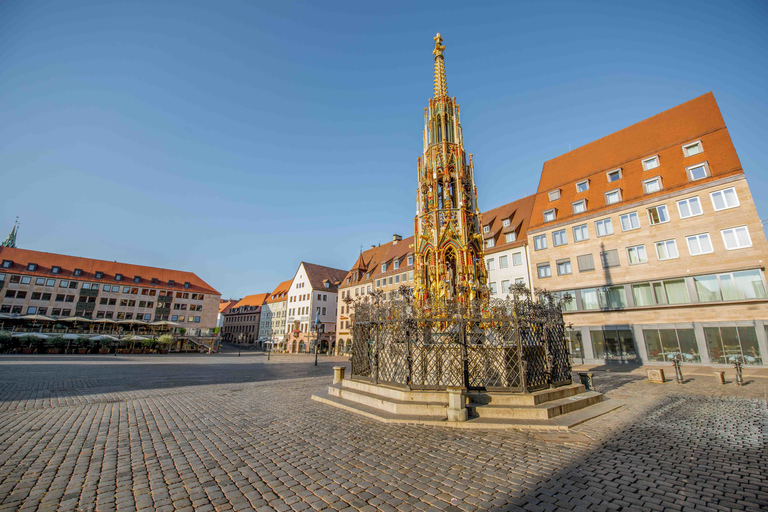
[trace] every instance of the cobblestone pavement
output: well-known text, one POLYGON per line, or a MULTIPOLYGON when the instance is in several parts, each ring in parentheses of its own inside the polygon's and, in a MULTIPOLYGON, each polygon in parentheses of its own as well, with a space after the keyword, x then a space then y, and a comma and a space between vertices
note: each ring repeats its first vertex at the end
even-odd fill
POLYGON ((627 405, 614 412, 581 425, 562 438, 536 432, 455 430, 447 428, 382 424, 309 400, 312 393, 330 383, 332 366, 344 360, 323 358, 315 368, 309 356, 273 356, 270 362, 261 354, 205 356, 0 356, 0 511, 187 510, 452 510, 757 510, 768 508, 768 453, 766 449, 768 378, 754 378, 747 386, 717 385, 713 376, 695 376, 684 385, 647 383, 640 373, 595 373, 597 388, 627 405))

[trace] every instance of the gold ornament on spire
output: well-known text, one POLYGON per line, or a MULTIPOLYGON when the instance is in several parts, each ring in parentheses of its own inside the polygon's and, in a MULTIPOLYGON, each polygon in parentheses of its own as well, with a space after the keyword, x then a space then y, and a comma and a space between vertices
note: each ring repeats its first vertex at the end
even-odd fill
POLYGON ((448 96, 443 53, 445 47, 442 43, 442 36, 438 33, 435 37, 435 47, 433 52, 435 63, 434 94, 435 99, 448 96))

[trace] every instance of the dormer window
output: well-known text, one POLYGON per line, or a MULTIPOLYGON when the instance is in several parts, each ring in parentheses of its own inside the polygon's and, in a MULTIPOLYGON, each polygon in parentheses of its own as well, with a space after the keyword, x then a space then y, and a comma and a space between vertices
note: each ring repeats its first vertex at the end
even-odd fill
POLYGON ((559 199, 561 195, 561 193, 560 189, 555 189, 557 190, 550 191, 549 194, 549 201, 554 201, 559 199))
POLYGON ((489 233, 490 229, 490 227, 489 225, 485 225, 483 228, 483 233, 489 233))
POLYGON ((556 214, 555 209, 551 209, 543 212, 544 222, 550 222, 555 220, 556 218, 556 214))
POLYGON ((365 279, 369 279, 370 277, 370 273, 366 273, 365 275, 365 279))
POLYGON ((153 277, 152 279, 151 277, 151 284, 158 284, 158 279, 153 277))
POLYGON ((77 277, 82 276, 83 270, 81 269, 74 269, 73 274, 73 275, 77 277))
POLYGON ((393 267, 395 270, 399 269, 400 262, 397 258, 395 261, 394 259, 393 267))
POLYGON ((508 219, 504 219, 502 222, 502 226, 504 227, 508 227, 510 224, 510 220, 508 219))
POLYGON ((407 258, 407 265, 413 265, 414 261, 414 257, 413 255, 409 255, 407 258))
POLYGON ((384 262, 381 266, 381 272, 386 272, 387 268, 387 264, 385 263, 384 262))
POLYGON ((190 282, 184 282, 183 287, 183 288, 187 289, 190 288, 190 282))
POLYGON ((28 263, 26 271, 36 271, 38 266, 36 263, 28 263))
POLYGON ((584 180, 580 182, 577 182, 576 185, 577 193, 581 193, 586 192, 589 188, 589 180, 584 180))
POLYGON ((103 277, 103 272, 99 271, 96 271, 94 276, 96 280, 97 279, 102 279, 103 277))
POLYGON ((331 288, 330 287, 330 283, 326 281, 324 284, 324 287, 327 289, 331 288))
POLYGON ((659 157, 657 156, 653 156, 642 161, 643 167, 645 171, 659 167, 659 157))
POLYGON ((609 183, 620 180, 622 177, 622 173, 620 167, 619 169, 613 170, 606 173, 607 177, 607 180, 609 183))
POLYGON ((141 277, 139 276, 134 276, 133 281, 135 283, 140 283, 141 281, 141 277))
POLYGON ((586 200, 582 199, 582 200, 572 203, 573 214, 578 214, 582 213, 586 211, 586 200))
POLYGON ((123 275, 121 274, 115 274, 114 279, 116 281, 122 281, 123 275))
POLYGON ((3 260, 2 263, 2 268, 11 268, 11 267, 13 263, 11 260, 3 260))
POLYGON ((685 157, 689 157, 700 153, 703 151, 701 141, 697 141, 683 146, 683 150, 685 157))
POLYGON ((175 286, 175 281, 173 280, 169 280, 168 282, 168 286, 171 287, 175 286))
POLYGON ((61 267, 59 266, 52 266, 51 269, 51 274, 59 274, 61 270, 61 267))
POLYGON ((606 205, 609 205, 617 203, 621 201, 621 193, 620 189, 616 189, 605 193, 605 199, 606 205))

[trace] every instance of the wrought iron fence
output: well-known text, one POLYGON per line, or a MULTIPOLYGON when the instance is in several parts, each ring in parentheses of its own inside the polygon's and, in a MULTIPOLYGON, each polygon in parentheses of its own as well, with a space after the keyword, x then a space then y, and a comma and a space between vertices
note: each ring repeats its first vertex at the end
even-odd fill
POLYGON ((573 381, 560 299, 541 291, 537 300, 531 300, 529 294, 523 293, 503 300, 493 299, 486 303, 477 302, 464 306, 460 304, 430 304, 425 307, 417 307, 404 288, 396 300, 385 300, 381 294, 374 294, 355 301, 352 322, 353 341, 351 367, 352 378, 416 389, 444 389, 448 386, 461 386, 477 390, 527 392, 569 384, 573 381))

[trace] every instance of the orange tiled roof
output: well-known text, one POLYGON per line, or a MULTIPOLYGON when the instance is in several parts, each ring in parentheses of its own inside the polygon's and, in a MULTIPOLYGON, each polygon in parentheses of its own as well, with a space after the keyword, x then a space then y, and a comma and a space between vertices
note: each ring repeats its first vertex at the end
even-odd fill
POLYGON ((249 295, 237 302, 232 308, 239 308, 245 306, 262 306, 267 298, 270 294, 268 293, 261 293, 257 294, 249 295))
POLYGON ((531 230, 552 225, 564 220, 612 208, 626 206, 636 199, 651 197, 655 194, 644 195, 642 181, 660 175, 663 188, 657 195, 688 187, 690 183, 685 168, 705 161, 710 165, 711 177, 695 181, 696 185, 743 172, 741 165, 714 97, 710 92, 553 159, 544 163, 530 225, 531 230), (703 153, 686 158, 681 145, 698 140, 702 141, 703 153), (605 192, 619 188, 622 201, 609 207, 605 203, 605 192), (658 154, 660 166, 645 172, 641 160, 658 154), (572 203, 586 198, 587 213, 572 215, 572 203), (556 221, 544 224, 542 212, 556 208, 556 221), (606 172, 621 168, 621 180, 608 183, 606 172), (577 194, 575 183, 589 179, 589 190, 577 194), (549 192, 560 188, 560 199, 549 201, 549 192))
POLYGON ((407 265, 403 258, 409 254, 413 254, 413 235, 395 243, 391 241, 381 245, 375 246, 363 252, 358 259, 358 262, 362 259, 366 268, 366 272, 358 271, 357 267, 358 263, 348 272, 345 276, 340 288, 344 288, 370 282, 384 275, 396 274, 413 269, 413 265, 407 265), (401 264, 397 270, 394 270, 391 262, 396 259, 400 260, 401 264), (388 263, 386 272, 381 271, 381 263, 388 263), (358 272, 360 273, 360 278, 356 279, 358 272), (369 273, 368 279, 364 276, 369 273))
POLYGON ((288 280, 279 284, 273 291, 265 301, 265 303, 273 303, 277 302, 286 301, 288 292, 292 283, 292 280, 288 280))
POLYGON ((337 290, 341 281, 347 273, 345 270, 313 264, 305 262, 302 262, 307 273, 307 276, 314 290, 326 289, 332 292, 338 291, 337 290), (329 288, 325 288, 325 284, 326 280, 329 284, 329 288))
POLYGON ((533 194, 490 210, 480 215, 484 226, 490 226, 490 231, 482 237, 486 240, 493 238, 495 243, 494 247, 484 249, 486 254, 491 254, 527 244, 527 230, 535 200, 537 194, 533 194), (512 242, 506 242, 506 233, 516 232, 516 240, 512 242), (503 227, 504 220, 509 220, 509 226, 503 227))
POLYGON ((66 278, 102 282, 118 282, 126 286, 135 286, 181 290, 196 293, 220 294, 194 273, 189 272, 94 259, 14 248, 0 247, 0 260, 11 260, 13 264, 10 269, 0 268, 0 272, 49 277, 66 278), (37 268, 34 272, 26 270, 29 263, 37 264, 37 268), (51 274, 52 267, 61 267, 58 274, 51 274), (74 276, 75 269, 82 270, 81 276, 74 276), (96 272, 103 272, 101 280, 95 277, 96 272), (122 275, 122 281, 115 281, 115 275, 122 275), (139 282, 134 283, 134 277, 140 277, 139 282), (189 283, 189 287, 184 289, 184 283, 189 283), (153 283, 154 278, 157 282, 153 283))
POLYGON ((219 307, 218 312, 222 314, 228 312, 233 306, 236 302, 239 302, 237 300, 233 300, 229 299, 231 300, 221 300, 219 304, 219 307))

